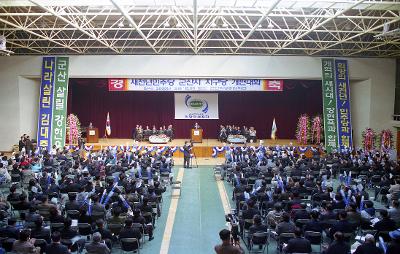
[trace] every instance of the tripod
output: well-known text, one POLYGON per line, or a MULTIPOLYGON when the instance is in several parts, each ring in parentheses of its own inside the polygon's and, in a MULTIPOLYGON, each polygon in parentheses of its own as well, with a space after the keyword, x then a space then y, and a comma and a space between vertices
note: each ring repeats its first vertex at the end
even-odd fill
POLYGON ((198 168, 197 158, 195 153, 193 142, 191 142, 191 146, 192 154, 193 156, 190 157, 190 161, 189 168, 198 168), (195 162, 195 167, 193 167, 193 157, 195 162))

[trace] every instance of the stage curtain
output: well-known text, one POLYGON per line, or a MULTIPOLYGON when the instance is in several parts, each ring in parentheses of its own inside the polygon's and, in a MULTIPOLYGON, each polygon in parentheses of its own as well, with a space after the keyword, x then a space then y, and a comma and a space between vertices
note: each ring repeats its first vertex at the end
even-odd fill
MULTIPOLYGON (((158 128, 163 125, 174 125, 176 138, 189 138, 191 129, 196 121, 192 120, 174 120, 174 92, 108 92, 107 79, 70 79, 69 88, 68 112, 77 114, 83 126, 87 126, 91 121, 94 126, 99 128, 100 136, 104 134, 107 112, 110 112, 111 125, 112 131, 111 138, 131 138, 134 127, 138 124, 152 128, 153 123, 158 128)), ((264 138, 269 138, 273 119, 275 117, 278 129, 277 136, 281 139, 294 139, 297 120, 300 114, 306 113, 312 116, 322 113, 321 81, 291 80, 284 80, 288 87, 282 92, 219 92, 219 120, 197 120, 203 129, 205 138, 216 138, 220 124, 228 124, 254 126, 257 131, 257 136, 264 138)))

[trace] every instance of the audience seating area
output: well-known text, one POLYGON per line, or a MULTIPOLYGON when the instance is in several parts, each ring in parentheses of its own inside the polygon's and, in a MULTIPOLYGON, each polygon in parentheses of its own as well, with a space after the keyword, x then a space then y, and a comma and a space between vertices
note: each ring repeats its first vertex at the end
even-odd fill
POLYGON ((230 157, 225 164, 215 167, 214 172, 216 181, 221 179, 226 181, 228 190, 232 191, 232 216, 227 217, 231 224, 233 238, 240 238, 241 247, 250 252, 293 252, 290 248, 293 244, 298 248, 294 252, 312 252, 332 251, 336 248, 334 243, 339 242, 349 250, 351 245, 352 253, 368 234, 372 234, 377 242, 384 246, 382 250, 394 242, 399 245, 399 239, 395 240, 389 236, 389 232, 400 228, 400 215, 399 198, 400 190, 399 167, 397 163, 388 159, 386 155, 372 154, 366 154, 359 152, 344 154, 328 155, 324 157, 317 155, 310 159, 300 155, 295 156, 287 149, 262 151, 263 156, 255 159, 256 150, 234 160, 230 157), (307 239, 313 249, 307 250, 301 249, 301 245, 294 244, 299 239, 307 239))
MULTIPOLYGON (((26 231, 35 241, 31 243, 37 248, 30 253, 47 253, 46 248, 54 241, 53 237, 57 231, 61 237, 60 243, 68 248, 71 252, 86 253, 107 253, 93 250, 90 245, 97 244, 98 237, 94 237, 96 232, 100 233, 101 237, 102 248, 107 248, 113 252, 122 251, 128 253, 139 252, 147 242, 153 240, 153 231, 157 229, 157 220, 161 216, 163 196, 172 179, 171 170, 173 166, 173 161, 169 154, 114 151, 107 150, 92 154, 88 157, 84 157, 77 153, 65 150, 59 151, 54 157, 47 154, 30 156, 15 154, 10 160, 4 156, 1 167, 10 168, 10 179, 4 179, 1 183, 0 217, 1 221, 0 238, 1 247, 8 253, 24 253, 16 249, 16 245, 21 245, 21 238, 26 231), (39 158, 43 166, 38 173, 33 173, 31 161, 39 158)), ((23 243, 30 243, 29 239, 23 243)))

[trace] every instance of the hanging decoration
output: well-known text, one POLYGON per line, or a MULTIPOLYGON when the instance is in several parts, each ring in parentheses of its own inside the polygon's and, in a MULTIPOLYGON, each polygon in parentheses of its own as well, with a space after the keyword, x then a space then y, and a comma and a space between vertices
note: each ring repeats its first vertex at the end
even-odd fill
POLYGON ((362 140, 365 152, 373 151, 375 148, 376 134, 374 130, 370 128, 365 128, 367 129, 362 132, 362 140))
POLYGON ((310 134, 310 123, 309 116, 306 114, 302 114, 299 118, 297 126, 296 135, 297 141, 299 144, 300 145, 306 145, 309 139, 310 134))
POLYGON ((78 141, 81 136, 81 124, 78 118, 75 114, 70 114, 67 119, 67 132, 68 144, 72 145, 73 144, 78 144, 78 141))
POLYGON ((319 144, 321 143, 321 139, 323 132, 322 121, 321 116, 317 115, 312 119, 311 130, 311 143, 314 144, 319 144))
POLYGON ((391 130, 389 129, 385 129, 384 131, 383 129, 379 135, 379 145, 380 147, 382 152, 388 152, 393 146, 393 134, 391 130))

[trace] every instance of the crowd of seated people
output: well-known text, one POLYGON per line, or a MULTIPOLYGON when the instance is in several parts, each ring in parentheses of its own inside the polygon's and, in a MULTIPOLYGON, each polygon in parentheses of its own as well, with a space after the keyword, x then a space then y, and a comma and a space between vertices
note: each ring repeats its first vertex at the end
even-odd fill
POLYGON ((2 186, 9 185, 9 193, 6 198, 0 199, 0 218, 3 225, 0 229, 0 246, 7 251, 12 250, 16 253, 70 253, 70 251, 82 251, 86 249, 88 253, 108 253, 118 244, 122 250, 132 245, 127 244, 134 238, 134 249, 146 243, 145 236, 150 241, 154 239, 153 232, 155 228, 155 224, 161 214, 162 195, 166 189, 166 185, 172 181, 172 168, 173 164, 172 153, 168 150, 164 152, 152 152, 145 150, 133 152, 129 151, 104 150, 84 156, 82 151, 77 150, 57 149, 56 155, 52 155, 46 151, 36 155, 29 156, 24 153, 14 155, 8 159, 6 168, 11 177, 10 182, 4 181, 2 186), (40 164, 40 168, 36 173, 31 171, 35 164, 40 164), (92 241, 87 240, 91 237, 92 241))
MULTIPOLYGON (((248 147, 240 152, 240 157, 231 151, 224 164, 219 167, 222 178, 233 185, 232 198, 235 203, 235 215, 239 223, 240 234, 249 249, 254 248, 258 243, 264 243, 258 233, 268 232, 269 241, 273 240, 277 242, 278 250, 288 253, 311 253, 311 244, 329 243, 325 253, 348 254, 356 235, 365 235, 372 232, 374 239, 368 241, 378 241, 380 236, 385 242, 388 254, 398 253, 400 245, 400 209, 399 205, 400 169, 397 161, 390 160, 388 154, 374 153, 365 153, 361 151, 327 154, 323 156, 317 151, 311 159, 287 147, 269 147, 252 148, 248 147), (385 208, 378 209, 372 200, 383 202, 385 208), (386 178, 385 184, 373 180, 386 178), (369 192, 375 193, 376 197, 370 197, 369 192)), ((358 247, 356 253, 362 254, 365 247, 358 247)))
POLYGON ((250 127, 244 126, 241 129, 239 126, 231 125, 225 125, 227 126, 220 125, 220 127, 218 135, 218 140, 222 142, 226 142, 228 137, 231 135, 241 135, 245 137, 247 142, 256 142, 257 138, 256 131, 254 127, 250 127))
POLYGON ((143 141, 148 141, 150 136, 155 135, 159 135, 163 134, 170 138, 170 140, 173 140, 174 136, 174 130, 172 125, 168 125, 168 127, 165 126, 165 125, 161 127, 161 125, 158 130, 154 124, 151 130, 148 125, 144 130, 142 126, 143 125, 136 125, 136 126, 133 132, 133 139, 140 142, 143 141))

